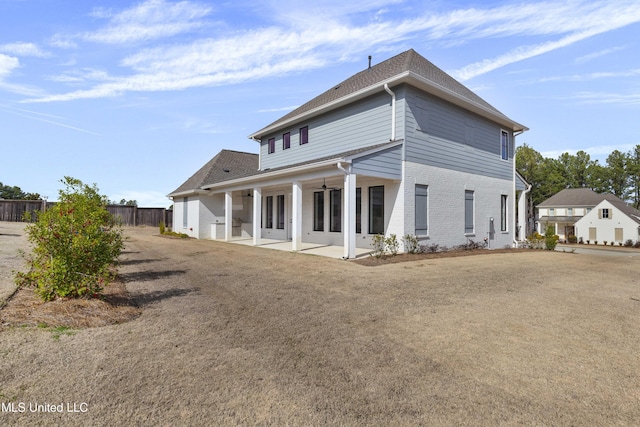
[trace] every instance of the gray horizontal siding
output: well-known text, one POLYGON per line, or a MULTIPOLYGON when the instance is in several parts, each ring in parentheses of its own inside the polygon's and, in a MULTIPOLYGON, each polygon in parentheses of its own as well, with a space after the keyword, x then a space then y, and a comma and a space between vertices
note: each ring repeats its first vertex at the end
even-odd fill
POLYGON ((405 129, 405 159, 408 161, 496 178, 512 180, 513 174, 513 137, 510 131, 509 161, 502 160, 500 154, 500 125, 492 122, 438 98, 409 87, 406 92, 405 129))
POLYGON ((352 172, 358 175, 372 176, 391 179, 402 179, 402 165, 401 161, 402 149, 401 145, 352 160, 352 172))
POLYGON ((379 94, 374 95, 354 104, 336 110, 313 119, 307 122, 300 122, 289 128, 262 138, 260 150, 261 169, 274 168, 308 161, 355 149, 382 143, 389 140, 391 136, 391 98, 384 90, 379 94), (309 143, 304 145, 299 145, 299 129, 304 126, 308 126, 309 143), (282 142, 282 135, 286 132, 291 132, 291 148, 283 151, 282 142), (268 154, 268 138, 276 138, 275 153, 268 154))

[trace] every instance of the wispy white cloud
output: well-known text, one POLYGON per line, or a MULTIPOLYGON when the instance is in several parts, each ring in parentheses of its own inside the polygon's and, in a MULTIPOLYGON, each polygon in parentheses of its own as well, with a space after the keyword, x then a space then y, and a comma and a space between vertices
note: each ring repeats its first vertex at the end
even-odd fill
POLYGON ((597 72, 564 76, 554 76, 546 77, 536 80, 537 83, 542 82, 564 81, 573 82, 580 82, 601 79, 616 79, 623 78, 640 76, 640 69, 634 69, 632 70, 609 72, 597 72))
POLYGON ((476 33, 495 36, 502 32, 516 34, 569 34, 559 39, 539 44, 520 46, 504 54, 470 64, 459 70, 452 72, 453 76, 463 81, 508 65, 569 46, 575 43, 605 32, 611 31, 640 21, 640 6, 636 3, 606 3, 594 2, 590 4, 579 2, 571 2, 564 4, 540 4, 529 6, 538 9, 525 20, 516 18, 516 22, 509 22, 515 29, 483 29, 476 33), (584 11, 577 10, 570 14, 567 8, 574 8, 578 4, 584 11), (557 18, 551 16, 558 14, 557 18))
POLYGON ((50 53, 44 51, 39 48, 35 43, 16 42, 12 43, 4 44, 0 45, 0 51, 8 54, 12 54, 18 56, 48 57, 50 53))
POLYGON ((583 64, 600 57, 604 56, 623 50, 627 48, 626 46, 618 46, 614 47, 597 51, 598 52, 593 52, 589 54, 576 58, 575 61, 578 64, 583 64))
POLYGON ((0 80, 4 76, 9 75, 14 69, 18 68, 20 64, 18 58, 7 55, 0 53, 0 80))
POLYGON ((640 93, 626 93, 622 94, 618 93, 594 92, 579 92, 572 98, 584 104, 609 104, 632 105, 640 105, 640 93))
MULTIPOLYGON (((116 96, 128 92, 147 92, 177 90, 195 87, 229 84, 317 69, 327 65, 352 60, 366 52, 388 49, 392 45, 405 43, 409 39, 424 39, 443 44, 451 41, 517 36, 521 39, 534 40, 539 36, 558 35, 556 40, 519 46, 493 58, 481 60, 451 73, 456 77, 465 80, 529 58, 563 48, 592 36, 640 21, 640 6, 631 1, 571 1, 564 3, 549 2, 500 6, 486 9, 461 9, 443 13, 428 12, 421 16, 400 20, 372 19, 388 1, 376 0, 364 0, 357 2, 336 2, 330 13, 309 13, 307 5, 300 7, 290 4, 291 14, 306 10, 305 25, 273 26, 237 31, 224 38, 199 39, 189 43, 162 45, 142 50, 121 60, 120 66, 131 71, 129 75, 105 76, 87 88, 25 101, 30 102, 47 102, 116 96), (359 13, 371 9, 372 18, 361 24, 352 24, 347 18, 332 19, 337 12, 359 13)), ((168 3, 163 0, 151 0, 119 13, 100 9, 93 14, 110 19, 107 28, 84 36, 87 39, 109 43, 119 43, 173 35, 199 27, 210 9, 192 2, 168 3)), ((72 82, 69 73, 58 78, 58 82, 68 78, 70 83, 78 83, 84 79, 79 72, 72 82)), ((88 75, 83 81, 89 83, 92 79, 88 75)))
POLYGON ((291 111, 299 106, 296 106, 298 105, 294 106, 291 106, 275 108, 266 109, 262 109, 257 111, 259 113, 276 112, 287 111, 291 111))
POLYGON ((212 12, 210 7, 187 1, 183 1, 176 3, 171 3, 164 0, 148 0, 132 8, 116 13, 112 13, 105 9, 96 9, 93 13, 94 17, 110 19, 107 26, 95 32, 86 33, 82 34, 83 39, 96 42, 118 44, 168 37, 200 28, 204 23, 199 20, 212 12))
POLYGON ((99 134, 91 131, 67 124, 61 121, 68 120, 59 116, 23 109, 5 106, 0 106, 1 109, 12 114, 32 120, 38 121, 73 130, 79 132, 99 136, 99 134))

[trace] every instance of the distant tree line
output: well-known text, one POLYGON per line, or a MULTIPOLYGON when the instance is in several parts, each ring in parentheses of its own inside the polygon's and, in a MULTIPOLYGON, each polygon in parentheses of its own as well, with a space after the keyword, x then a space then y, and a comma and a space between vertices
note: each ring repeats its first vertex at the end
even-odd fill
POLYGON ((40 194, 36 193, 25 193, 20 187, 14 186, 5 185, 0 181, 0 199, 15 200, 42 200, 40 194))
POLYGON ((529 212, 534 213, 532 208, 563 189, 572 188, 589 188, 598 193, 610 193, 615 195, 637 209, 640 207, 640 145, 636 145, 633 149, 626 153, 615 150, 609 154, 604 165, 600 164, 598 160, 591 160, 590 155, 581 150, 574 155, 565 152, 556 159, 543 157, 540 153, 524 144, 516 149, 516 167, 521 176, 533 186, 529 194, 529 212))
MULTIPOLYGON (((11 200, 42 200, 42 196, 38 193, 28 193, 24 192, 21 188, 17 186, 13 186, 5 185, 0 181, 0 199, 11 200)), ((135 200, 127 200, 123 198, 119 202, 114 200, 108 200, 108 204, 113 205, 138 206, 138 202, 135 200)))

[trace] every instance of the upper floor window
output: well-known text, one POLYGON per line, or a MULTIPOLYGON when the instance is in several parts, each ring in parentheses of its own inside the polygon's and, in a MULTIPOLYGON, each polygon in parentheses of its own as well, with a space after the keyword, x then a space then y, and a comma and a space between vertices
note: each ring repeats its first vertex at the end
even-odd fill
POLYGON ((291 148, 290 147, 290 132, 288 132, 283 134, 283 150, 291 148))
POLYGON ((599 210, 599 218, 604 219, 610 219, 612 215, 610 214, 612 213, 608 208, 604 208, 599 210))
POLYGON ((307 144, 308 142, 308 126, 306 126, 299 129, 300 145, 307 144))
POLYGON ((549 208, 549 216, 555 216, 555 208, 549 208))
POLYGON ((274 153, 275 151, 275 138, 270 138, 268 141, 268 154, 274 153))
POLYGON ((573 208, 567 208, 567 215, 569 216, 573 216, 573 208))
POLYGON ((501 159, 506 160, 508 160, 509 152, 508 148, 509 146, 509 136, 508 132, 504 131, 501 131, 501 159))

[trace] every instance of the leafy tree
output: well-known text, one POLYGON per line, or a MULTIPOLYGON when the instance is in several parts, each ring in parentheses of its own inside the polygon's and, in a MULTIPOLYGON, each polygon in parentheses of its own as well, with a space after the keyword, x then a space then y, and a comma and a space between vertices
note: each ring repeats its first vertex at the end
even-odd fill
POLYGON ((21 200, 25 198, 25 193, 19 188, 21 187, 4 185, 4 184, 0 182, 0 199, 17 200, 21 200))
POLYGON ((40 194, 38 193, 26 193, 25 197, 24 195, 24 200, 42 200, 42 198, 40 194))
POLYGON ((629 187, 630 179, 629 172, 627 168, 628 158, 629 155, 623 153, 615 149, 607 158, 606 189, 609 192, 624 200, 628 198, 630 194, 629 187))
POLYGON ((107 198, 99 194, 96 185, 90 186, 70 177, 66 177, 61 181, 66 188, 59 191, 59 202, 43 213, 39 214, 36 222, 27 226, 28 239, 33 245, 32 253, 25 256, 30 271, 16 274, 16 283, 20 286, 35 286, 41 297, 46 301, 59 297, 72 297, 95 296, 116 276, 112 268, 123 248, 122 228, 106 209, 107 198))
POLYGON ((544 180, 542 177, 542 164, 544 160, 543 156, 538 152, 524 143, 523 145, 516 148, 516 153, 515 157, 517 170, 525 180, 532 186, 531 190, 527 195, 527 202, 526 200, 527 209, 526 216, 527 220, 527 224, 521 224, 523 234, 528 236, 531 231, 532 227, 528 219, 535 217, 535 205, 542 200, 538 200, 540 189, 540 185, 544 180))
POLYGON ((574 155, 567 153, 563 153, 558 159, 561 164, 566 183, 565 188, 584 188, 582 187, 592 188, 594 183, 591 174, 593 167, 596 163, 592 161, 589 154, 581 150, 574 155))
POLYGON ((634 207, 640 210, 640 145, 636 145, 627 155, 627 170, 629 174, 630 194, 630 198, 634 207))

